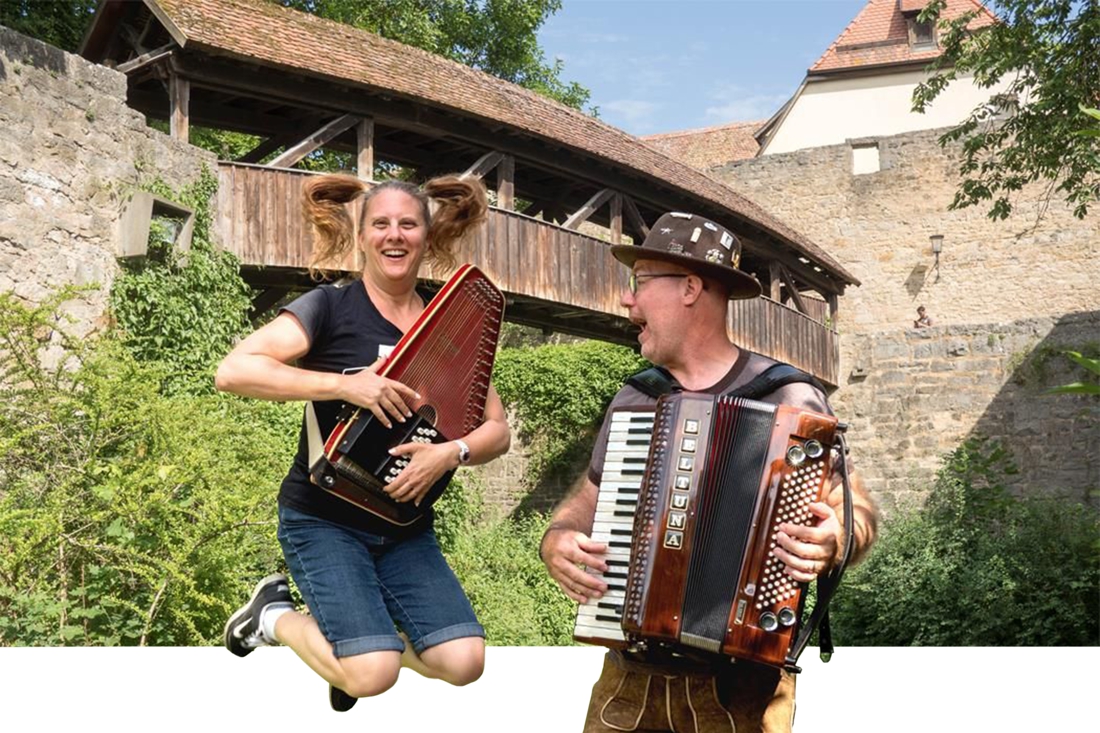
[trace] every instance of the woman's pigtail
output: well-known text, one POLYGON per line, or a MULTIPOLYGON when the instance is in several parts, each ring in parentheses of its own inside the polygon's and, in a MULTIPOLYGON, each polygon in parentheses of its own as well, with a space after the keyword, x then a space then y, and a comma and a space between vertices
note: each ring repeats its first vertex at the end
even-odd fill
POLYGON ((487 219, 488 203, 485 189, 481 181, 470 177, 465 179, 454 176, 443 176, 430 180, 421 187, 427 196, 436 202, 437 206, 432 216, 428 236, 430 244, 429 254, 433 260, 445 269, 453 268, 456 260, 455 252, 458 241, 475 227, 487 219))
POLYGON ((328 267, 337 265, 355 245, 355 227, 346 205, 364 193, 366 186, 364 182, 353 176, 330 174, 312 177, 303 183, 302 207, 304 216, 314 229, 314 242, 309 265, 310 275, 316 278, 323 276, 328 267))

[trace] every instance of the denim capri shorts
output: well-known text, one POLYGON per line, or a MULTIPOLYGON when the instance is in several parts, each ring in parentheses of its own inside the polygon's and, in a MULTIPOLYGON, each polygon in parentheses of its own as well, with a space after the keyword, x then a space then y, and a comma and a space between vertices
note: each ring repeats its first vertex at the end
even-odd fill
POLYGON ((399 541, 353 529, 280 505, 278 537, 291 574, 324 636, 332 643, 336 658, 383 650, 402 651, 405 645, 395 631, 395 624, 406 633, 416 653, 456 638, 486 636, 461 586, 445 560, 431 529, 399 541))

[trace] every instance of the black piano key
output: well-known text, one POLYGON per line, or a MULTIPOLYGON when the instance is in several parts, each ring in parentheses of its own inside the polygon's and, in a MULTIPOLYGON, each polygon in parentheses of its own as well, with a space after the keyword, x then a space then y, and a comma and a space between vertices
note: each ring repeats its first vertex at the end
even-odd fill
POLYGON ((613 622, 622 622, 622 616, 613 616, 598 614, 594 617, 598 621, 613 622))

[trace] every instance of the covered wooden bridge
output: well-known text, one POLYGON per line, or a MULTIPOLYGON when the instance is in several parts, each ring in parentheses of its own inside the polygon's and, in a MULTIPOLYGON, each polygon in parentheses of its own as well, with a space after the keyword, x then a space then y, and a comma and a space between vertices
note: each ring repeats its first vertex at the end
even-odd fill
POLYGON ((731 330, 739 344, 795 364, 835 386, 840 355, 835 325, 840 294, 858 281, 819 247, 726 186, 598 120, 487 74, 369 33, 260 0, 104 0, 85 39, 81 54, 129 75, 129 104, 152 118, 169 120, 172 135, 187 141, 191 124, 257 135, 257 145, 237 160, 219 163, 217 238, 241 259, 243 277, 258 290, 255 306, 263 311, 291 291, 310 287, 306 271, 311 235, 301 218, 298 195, 305 171, 293 167, 319 148, 346 153, 361 177, 370 180, 381 166, 414 170, 417 180, 452 171, 483 178, 496 199, 488 224, 473 237, 463 257, 484 269, 508 295, 508 320, 623 343, 634 343, 634 332, 618 303, 626 272, 609 254, 608 243, 641 239, 660 214, 675 209, 702 214, 731 228, 744 242, 743 268, 759 277, 767 297, 731 306, 731 330))

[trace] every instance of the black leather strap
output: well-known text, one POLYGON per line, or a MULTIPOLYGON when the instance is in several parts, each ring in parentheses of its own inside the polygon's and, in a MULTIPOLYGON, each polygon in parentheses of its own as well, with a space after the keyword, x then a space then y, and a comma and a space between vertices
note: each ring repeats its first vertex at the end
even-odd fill
POLYGON ((797 665, 797 660, 810 639, 815 628, 820 628, 819 641, 819 648, 822 661, 828 662, 833 652, 831 633, 828 620, 828 606, 840 582, 851 555, 854 537, 853 503, 847 459, 847 448, 843 433, 838 433, 844 495, 844 539, 845 545, 842 557, 829 574, 818 578, 816 603, 810 617, 802 627, 798 637, 789 652, 785 661, 785 668, 794 674, 801 670, 797 665))
POLYGON ((648 396, 657 398, 670 393, 679 386, 668 371, 660 367, 652 367, 629 377, 626 383, 634 387, 648 396))
POLYGON ((752 380, 744 385, 727 393, 729 396, 753 399, 759 399, 770 394, 786 385, 794 383, 804 383, 809 384, 825 394, 825 388, 816 378, 788 364, 778 363, 771 366, 752 380))

